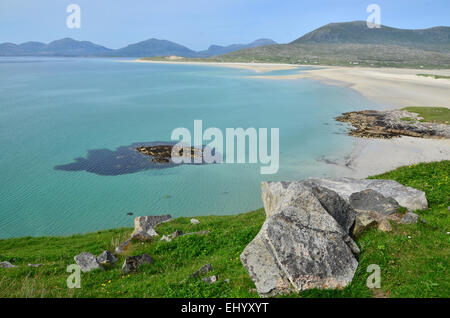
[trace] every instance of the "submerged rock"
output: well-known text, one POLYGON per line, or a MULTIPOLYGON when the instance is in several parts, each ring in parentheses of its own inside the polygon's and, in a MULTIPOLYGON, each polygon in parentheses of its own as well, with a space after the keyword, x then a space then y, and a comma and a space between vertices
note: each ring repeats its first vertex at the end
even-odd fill
POLYGON ((136 150, 142 154, 151 156, 153 162, 164 163, 170 163, 172 158, 172 153, 176 154, 179 157, 187 157, 191 159, 196 158, 203 158, 203 149, 194 147, 184 147, 173 145, 157 145, 155 146, 144 146, 136 147, 136 150), (185 151, 189 152, 186 154, 183 152, 185 151))
POLYGON ((101 269, 103 268, 101 264, 97 261, 97 259, 93 254, 85 252, 82 252, 74 257, 76 264, 80 266, 81 270, 84 272, 88 272, 95 269, 101 269))

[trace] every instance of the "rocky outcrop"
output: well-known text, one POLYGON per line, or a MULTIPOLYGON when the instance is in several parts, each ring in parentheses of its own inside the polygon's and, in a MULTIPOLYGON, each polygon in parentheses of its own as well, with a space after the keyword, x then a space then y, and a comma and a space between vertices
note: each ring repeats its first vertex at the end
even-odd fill
MULTIPOLYGON (((313 288, 341 288, 350 283, 356 270, 358 263, 354 254, 359 252, 357 245, 349 236, 349 231, 354 222, 356 213, 345 200, 333 191, 319 186, 310 186, 292 181, 291 183, 262 183, 266 191, 270 191, 270 206, 274 205, 273 209, 266 210, 267 218, 259 233, 251 243, 246 247, 241 255, 241 260, 255 284, 258 292, 261 296, 265 296, 288 292, 292 288, 297 291, 313 288)), ((266 207, 267 202, 263 200, 266 207)))
POLYGON ((426 138, 450 138, 450 125, 428 122, 422 122, 418 114, 402 110, 379 111, 369 110, 364 111, 357 111, 345 113, 343 115, 336 118, 337 121, 350 123, 355 128, 349 131, 349 135, 358 137, 390 139, 395 137, 406 136, 426 138))
POLYGON ((74 257, 74 259, 77 265, 81 268, 82 272, 88 272, 95 269, 103 269, 102 265, 98 262, 96 256, 90 253, 84 252, 82 252, 74 257))
POLYGON ((137 271, 141 265, 145 264, 149 264, 153 263, 153 260, 151 256, 147 254, 143 254, 141 255, 128 257, 124 262, 122 267, 122 271, 125 275, 126 274, 133 272, 137 272, 137 271))
POLYGON ((177 154, 177 156, 181 157, 185 156, 192 159, 195 158, 203 158, 203 152, 202 148, 190 147, 185 147, 170 145, 158 145, 149 147, 143 146, 137 147, 136 150, 142 154, 151 156, 153 162, 162 163, 170 163, 172 158, 172 153, 177 154), (190 153, 184 154, 185 148, 190 153))
POLYGON ((131 235, 132 240, 147 241, 151 240, 154 236, 158 236, 158 233, 154 229, 155 226, 163 222, 167 222, 173 218, 169 215, 158 215, 154 216, 143 216, 135 218, 135 227, 133 232, 131 235))

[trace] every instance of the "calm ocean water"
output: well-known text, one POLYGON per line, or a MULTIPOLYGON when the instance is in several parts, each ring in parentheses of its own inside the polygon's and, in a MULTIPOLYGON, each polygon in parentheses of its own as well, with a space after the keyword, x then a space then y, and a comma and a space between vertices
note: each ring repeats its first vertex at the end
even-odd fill
POLYGON ((24 236, 63 235, 133 225, 134 216, 169 213, 174 217, 185 216, 240 213, 262 207, 259 184, 263 180, 291 180, 324 175, 332 176, 341 173, 334 166, 318 160, 323 157, 334 157, 351 151, 352 140, 343 133, 343 128, 332 119, 342 112, 369 107, 370 102, 347 88, 327 86, 315 81, 251 79, 252 71, 205 66, 125 63, 110 59, 27 58, 0 58, 0 238, 24 236), (203 119, 203 127, 234 128, 263 127, 280 129, 280 169, 276 175, 259 175, 260 164, 224 164, 193 166, 187 165, 164 169, 151 169, 127 173, 103 175, 98 172, 121 164, 119 147, 141 142, 169 141, 172 130, 178 127, 186 127, 192 131, 194 119, 203 119), (63 166, 71 169, 54 169, 63 166))

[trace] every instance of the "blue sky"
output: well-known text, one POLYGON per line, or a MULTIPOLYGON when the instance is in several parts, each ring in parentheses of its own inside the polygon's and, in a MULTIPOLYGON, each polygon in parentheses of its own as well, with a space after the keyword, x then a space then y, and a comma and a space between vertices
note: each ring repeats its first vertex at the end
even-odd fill
POLYGON ((246 43, 259 38, 270 38, 280 43, 287 43, 316 28, 331 22, 340 22, 367 19, 366 7, 373 2, 381 7, 381 24, 402 28, 423 28, 450 24, 450 0, 323 0, 163 0, 0 0, 0 43, 5 42, 21 43, 30 40, 46 42, 65 37, 70 37, 80 40, 88 40, 112 48, 118 48, 128 44, 152 38, 168 39, 197 50, 205 49, 211 44, 227 45, 233 43, 246 43), (67 7, 71 3, 81 6, 81 29, 70 29, 66 27, 67 7))

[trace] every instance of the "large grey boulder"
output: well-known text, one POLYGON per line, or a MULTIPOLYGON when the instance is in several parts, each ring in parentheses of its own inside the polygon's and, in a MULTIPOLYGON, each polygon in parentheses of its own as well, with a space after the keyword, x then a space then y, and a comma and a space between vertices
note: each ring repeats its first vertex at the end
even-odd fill
POLYGON ((404 186, 397 182, 392 180, 372 179, 339 178, 331 178, 329 179, 310 179, 300 182, 319 185, 334 191, 347 201, 349 201, 349 197, 354 193, 369 189, 375 190, 386 197, 390 197, 396 200, 400 206, 405 207, 410 210, 420 210, 428 208, 427 200, 424 192, 410 187, 404 186))
POLYGON ((359 212, 375 212, 384 215, 389 215, 397 212, 400 207, 396 200, 391 197, 385 197, 380 193, 371 189, 367 189, 362 191, 351 194, 349 198, 349 202, 352 207, 359 212))
POLYGON ((155 216, 143 216, 135 218, 135 227, 131 237, 133 240, 147 241, 151 240, 153 236, 158 236, 158 233, 153 228, 158 224, 171 220, 173 218, 169 215, 157 215, 155 216))
POLYGON ((102 265, 98 262, 96 256, 90 253, 84 252, 82 252, 74 257, 76 264, 80 266, 81 270, 84 272, 88 272, 95 269, 103 269, 102 265))
POLYGON ((289 291, 293 287, 296 292, 312 288, 342 288, 350 283, 356 270, 358 263, 354 255, 359 252, 357 245, 349 236, 349 231, 355 220, 355 211, 335 192, 317 185, 302 184, 297 182, 287 183, 275 182, 277 183, 263 183, 263 193, 267 192, 266 201, 263 196, 264 205, 270 207, 266 210, 267 218, 260 231, 253 241, 246 247, 241 255, 241 260, 255 284, 258 292, 262 296, 268 296, 289 291))

